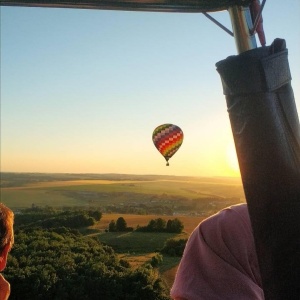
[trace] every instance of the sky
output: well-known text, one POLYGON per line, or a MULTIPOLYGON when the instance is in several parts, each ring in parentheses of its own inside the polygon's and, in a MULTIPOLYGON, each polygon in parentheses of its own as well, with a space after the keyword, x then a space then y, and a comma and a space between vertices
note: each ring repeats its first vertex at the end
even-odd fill
MULTIPOLYGON (((164 13, 42 8, 1 7, 1 172, 115 173, 202 176, 239 176, 232 135, 220 78, 216 70, 215 63, 237 53, 234 39, 200 13, 164 13), (184 131, 184 140, 180 149, 170 160, 170 167, 166 166, 164 159, 153 145, 152 132, 159 124, 170 123, 178 125, 184 131)), ((292 80, 298 113, 300 109, 300 0, 291 0, 286 4, 281 0, 268 0, 263 11, 264 28, 268 46, 276 38, 284 38, 287 43, 292 80)), ((231 30, 230 18, 227 10, 210 14, 231 30)))

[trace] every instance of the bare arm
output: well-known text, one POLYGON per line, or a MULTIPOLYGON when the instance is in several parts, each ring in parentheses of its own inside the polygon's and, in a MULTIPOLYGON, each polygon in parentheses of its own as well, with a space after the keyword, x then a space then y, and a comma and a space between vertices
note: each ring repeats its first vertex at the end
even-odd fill
POLYGON ((0 300, 7 300, 9 298, 10 292, 10 285, 8 281, 7 282, 1 273, 0 276, 0 300))

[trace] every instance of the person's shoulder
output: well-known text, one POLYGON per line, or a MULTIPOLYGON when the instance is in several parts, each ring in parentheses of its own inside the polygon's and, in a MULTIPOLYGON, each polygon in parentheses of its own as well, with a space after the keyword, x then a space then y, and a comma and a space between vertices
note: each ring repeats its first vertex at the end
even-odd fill
POLYGON ((200 225, 200 228, 205 231, 209 232, 213 230, 214 231, 218 230, 220 232, 231 234, 234 232, 239 232, 240 228, 238 227, 243 227, 247 231, 250 226, 250 222, 247 204, 243 203, 243 204, 232 205, 221 210, 217 213, 204 220, 200 225))
POLYGON ((237 204, 229 206, 219 211, 219 213, 226 212, 230 212, 234 211, 235 212, 240 212, 245 213, 243 212, 248 212, 248 208, 246 203, 239 203, 241 204, 237 204))
POLYGON ((238 204, 227 207, 220 211, 219 213, 222 217, 229 218, 238 218, 247 219, 247 222, 249 218, 248 207, 246 203, 241 203, 243 204, 238 204))
POLYGON ((216 214, 212 215, 203 221, 203 223, 211 222, 215 222, 217 220, 222 221, 220 220, 226 221, 230 221, 233 219, 239 218, 244 219, 248 219, 249 217, 248 208, 246 203, 241 203, 243 204, 238 204, 230 206, 227 207, 217 212, 216 214))

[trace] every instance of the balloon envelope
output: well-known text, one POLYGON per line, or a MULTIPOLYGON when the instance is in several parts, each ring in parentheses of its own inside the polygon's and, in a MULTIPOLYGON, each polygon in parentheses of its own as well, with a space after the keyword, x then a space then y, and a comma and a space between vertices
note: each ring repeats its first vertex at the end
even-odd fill
POLYGON ((164 157, 166 160, 168 165, 168 161, 177 151, 180 147, 183 141, 183 131, 178 126, 171 124, 164 124, 155 128, 152 135, 152 139, 155 146, 158 150, 164 157))

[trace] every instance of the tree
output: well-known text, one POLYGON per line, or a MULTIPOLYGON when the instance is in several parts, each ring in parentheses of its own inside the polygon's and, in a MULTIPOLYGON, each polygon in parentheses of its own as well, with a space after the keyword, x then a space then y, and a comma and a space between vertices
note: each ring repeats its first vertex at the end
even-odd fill
POLYGON ((110 224, 109 222, 109 232, 115 232, 117 230, 116 226, 116 222, 114 220, 111 220, 110 224))
POLYGON ((183 223, 178 219, 176 218, 173 220, 168 220, 166 228, 166 231, 172 233, 181 233, 184 227, 183 223))
POLYGON ((119 217, 116 222, 116 230, 119 231, 126 231, 127 225, 127 224, 124 218, 123 217, 119 217))
POLYGON ((172 220, 169 219, 167 222, 166 229, 167 232, 171 232, 172 228, 172 222, 173 224, 172 220))
POLYGON ((88 212, 89 216, 93 218, 97 221, 101 221, 100 220, 102 216, 102 213, 100 211, 96 210, 94 211, 90 211, 88 212))
POLYGON ((156 231, 161 232, 165 230, 166 225, 166 221, 164 219, 160 218, 159 218, 157 219, 156 220, 156 231))
POLYGON ((151 258, 151 262, 150 263, 153 268, 154 266, 154 268, 159 266, 163 261, 163 256, 161 254, 157 253, 156 254, 156 255, 151 258))
POLYGON ((187 240, 188 239, 168 239, 165 243, 165 244, 162 250, 161 249, 161 253, 163 253, 167 254, 171 256, 182 256, 187 240))

